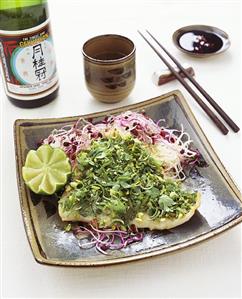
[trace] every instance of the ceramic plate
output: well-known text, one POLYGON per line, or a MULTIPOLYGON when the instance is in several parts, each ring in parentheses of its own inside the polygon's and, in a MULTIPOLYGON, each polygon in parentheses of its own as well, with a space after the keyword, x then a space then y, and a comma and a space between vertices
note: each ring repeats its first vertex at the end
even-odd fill
POLYGON ((126 110, 145 111, 154 121, 164 118, 169 127, 180 129, 182 124, 193 140, 208 165, 207 167, 193 169, 189 174, 185 184, 199 191, 202 195, 201 206, 189 222, 170 230, 162 231, 147 231, 142 242, 133 244, 122 250, 112 252, 108 255, 99 254, 94 248, 86 250, 79 249, 76 238, 71 234, 63 231, 64 224, 58 215, 56 201, 50 198, 33 195, 25 185, 21 175, 21 171, 28 150, 35 148, 42 139, 48 136, 54 128, 59 128, 67 124, 73 124, 80 116, 72 117, 48 119, 35 119, 31 120, 23 119, 16 120, 14 128, 15 138, 17 173, 20 202, 26 233, 34 256, 37 261, 44 264, 66 266, 84 266, 105 265, 130 261, 167 253, 190 246, 214 236, 228 229, 242 221, 242 209, 241 196, 239 191, 212 148, 196 120, 182 94, 178 91, 174 91, 156 98, 136 104, 116 109, 84 116, 86 118, 91 118, 95 121, 99 121, 104 117, 111 114, 116 114, 126 110))

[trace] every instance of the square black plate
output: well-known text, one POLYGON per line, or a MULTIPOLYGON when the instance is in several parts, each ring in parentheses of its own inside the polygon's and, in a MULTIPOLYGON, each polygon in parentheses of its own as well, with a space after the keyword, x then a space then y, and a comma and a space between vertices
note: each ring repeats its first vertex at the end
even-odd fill
POLYGON ((67 124, 72 124, 81 116, 49 119, 16 120, 14 128, 18 182, 20 201, 24 223, 30 245, 35 258, 40 263, 65 266, 88 266, 114 264, 144 258, 177 250, 192 245, 209 238, 228 229, 242 221, 242 211, 241 194, 212 148, 196 120, 182 94, 178 91, 174 91, 156 98, 136 104, 108 111, 82 116, 97 121, 108 115, 115 114, 129 110, 144 111, 154 120, 165 119, 168 127, 180 129, 182 124, 193 140, 194 146, 198 148, 209 167, 192 169, 185 183, 200 192, 202 196, 201 206, 189 222, 168 231, 147 231, 143 242, 133 244, 122 250, 113 252, 109 255, 100 254, 95 249, 85 250, 80 250, 76 239, 72 234, 63 231, 64 224, 58 215, 56 201, 46 197, 41 198, 31 193, 24 183, 21 175, 21 171, 28 150, 35 148, 42 139, 48 136, 54 128, 59 128, 67 124))

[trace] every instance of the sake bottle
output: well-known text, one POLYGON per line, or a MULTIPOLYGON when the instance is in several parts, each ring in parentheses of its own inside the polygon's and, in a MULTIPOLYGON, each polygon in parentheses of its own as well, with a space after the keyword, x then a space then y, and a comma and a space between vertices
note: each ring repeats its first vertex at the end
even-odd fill
POLYGON ((58 77, 56 67, 55 55, 50 24, 47 4, 47 0, 0 0, 0 71, 2 75, 5 92, 8 98, 14 105, 25 108, 31 108, 40 106, 48 103, 56 98, 58 90, 58 77))

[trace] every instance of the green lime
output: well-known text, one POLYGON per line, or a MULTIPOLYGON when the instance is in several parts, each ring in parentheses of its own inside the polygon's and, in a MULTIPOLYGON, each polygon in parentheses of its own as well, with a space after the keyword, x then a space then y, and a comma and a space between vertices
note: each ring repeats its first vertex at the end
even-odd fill
POLYGON ((57 191, 67 183, 68 177, 71 173, 71 166, 69 160, 67 156, 63 150, 59 148, 53 148, 49 145, 42 145, 36 150, 30 150, 27 155, 24 167, 22 168, 22 172, 23 178, 26 184, 34 193, 39 194, 51 195, 57 191))

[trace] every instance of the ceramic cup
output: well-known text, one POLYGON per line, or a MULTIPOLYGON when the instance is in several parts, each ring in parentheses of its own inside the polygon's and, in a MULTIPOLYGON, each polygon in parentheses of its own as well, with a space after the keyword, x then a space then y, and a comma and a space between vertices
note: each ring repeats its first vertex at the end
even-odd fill
POLYGON ((107 34, 94 37, 87 41, 83 46, 84 67, 86 84, 89 91, 96 99, 105 102, 112 103, 117 102, 127 97, 133 89, 135 82, 135 45, 131 40, 124 36, 113 34, 107 34))

